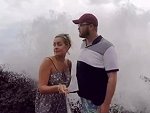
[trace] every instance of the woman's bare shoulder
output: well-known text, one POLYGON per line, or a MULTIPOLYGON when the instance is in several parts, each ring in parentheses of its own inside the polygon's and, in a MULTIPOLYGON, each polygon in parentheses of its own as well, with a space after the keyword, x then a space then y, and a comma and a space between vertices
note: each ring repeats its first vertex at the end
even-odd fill
POLYGON ((52 64, 52 60, 51 62, 52 58, 53 57, 45 57, 43 60, 41 65, 45 67, 46 65, 46 67, 50 67, 52 64))

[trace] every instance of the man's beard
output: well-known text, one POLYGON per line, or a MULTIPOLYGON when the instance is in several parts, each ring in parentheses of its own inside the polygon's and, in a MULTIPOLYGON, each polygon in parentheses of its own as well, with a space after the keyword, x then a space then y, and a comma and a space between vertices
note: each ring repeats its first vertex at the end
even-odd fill
POLYGON ((89 36, 90 33, 88 28, 86 29, 84 29, 86 30, 78 35, 82 38, 87 38, 85 37, 89 36))

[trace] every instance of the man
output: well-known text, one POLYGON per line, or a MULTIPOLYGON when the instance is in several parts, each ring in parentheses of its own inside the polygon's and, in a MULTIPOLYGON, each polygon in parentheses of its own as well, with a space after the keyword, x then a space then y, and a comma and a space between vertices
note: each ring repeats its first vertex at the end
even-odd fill
POLYGON ((77 64, 77 73, 76 73, 79 89, 78 94, 81 98, 83 109, 83 113, 109 113, 109 110, 112 98, 113 97, 116 86, 117 78, 117 71, 119 70, 117 64, 117 56, 114 47, 110 42, 105 39, 100 35, 97 34, 98 20, 93 14, 87 13, 83 15, 78 19, 73 21, 74 24, 78 24, 79 36, 82 38, 84 38, 83 42, 81 46, 81 52, 78 59, 77 64))

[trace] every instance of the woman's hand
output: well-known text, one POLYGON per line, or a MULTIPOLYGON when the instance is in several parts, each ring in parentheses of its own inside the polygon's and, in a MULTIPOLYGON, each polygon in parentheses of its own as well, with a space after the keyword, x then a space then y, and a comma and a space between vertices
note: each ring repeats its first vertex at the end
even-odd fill
POLYGON ((66 85, 60 84, 58 86, 58 92, 60 93, 64 93, 65 95, 68 94, 68 87, 67 89, 66 85))

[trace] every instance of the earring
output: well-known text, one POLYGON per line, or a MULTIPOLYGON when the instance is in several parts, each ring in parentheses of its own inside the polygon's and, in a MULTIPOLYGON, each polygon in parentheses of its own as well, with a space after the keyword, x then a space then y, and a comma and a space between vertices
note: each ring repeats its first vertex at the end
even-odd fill
POLYGON ((69 50, 68 53, 67 51, 68 55, 70 55, 69 50))

